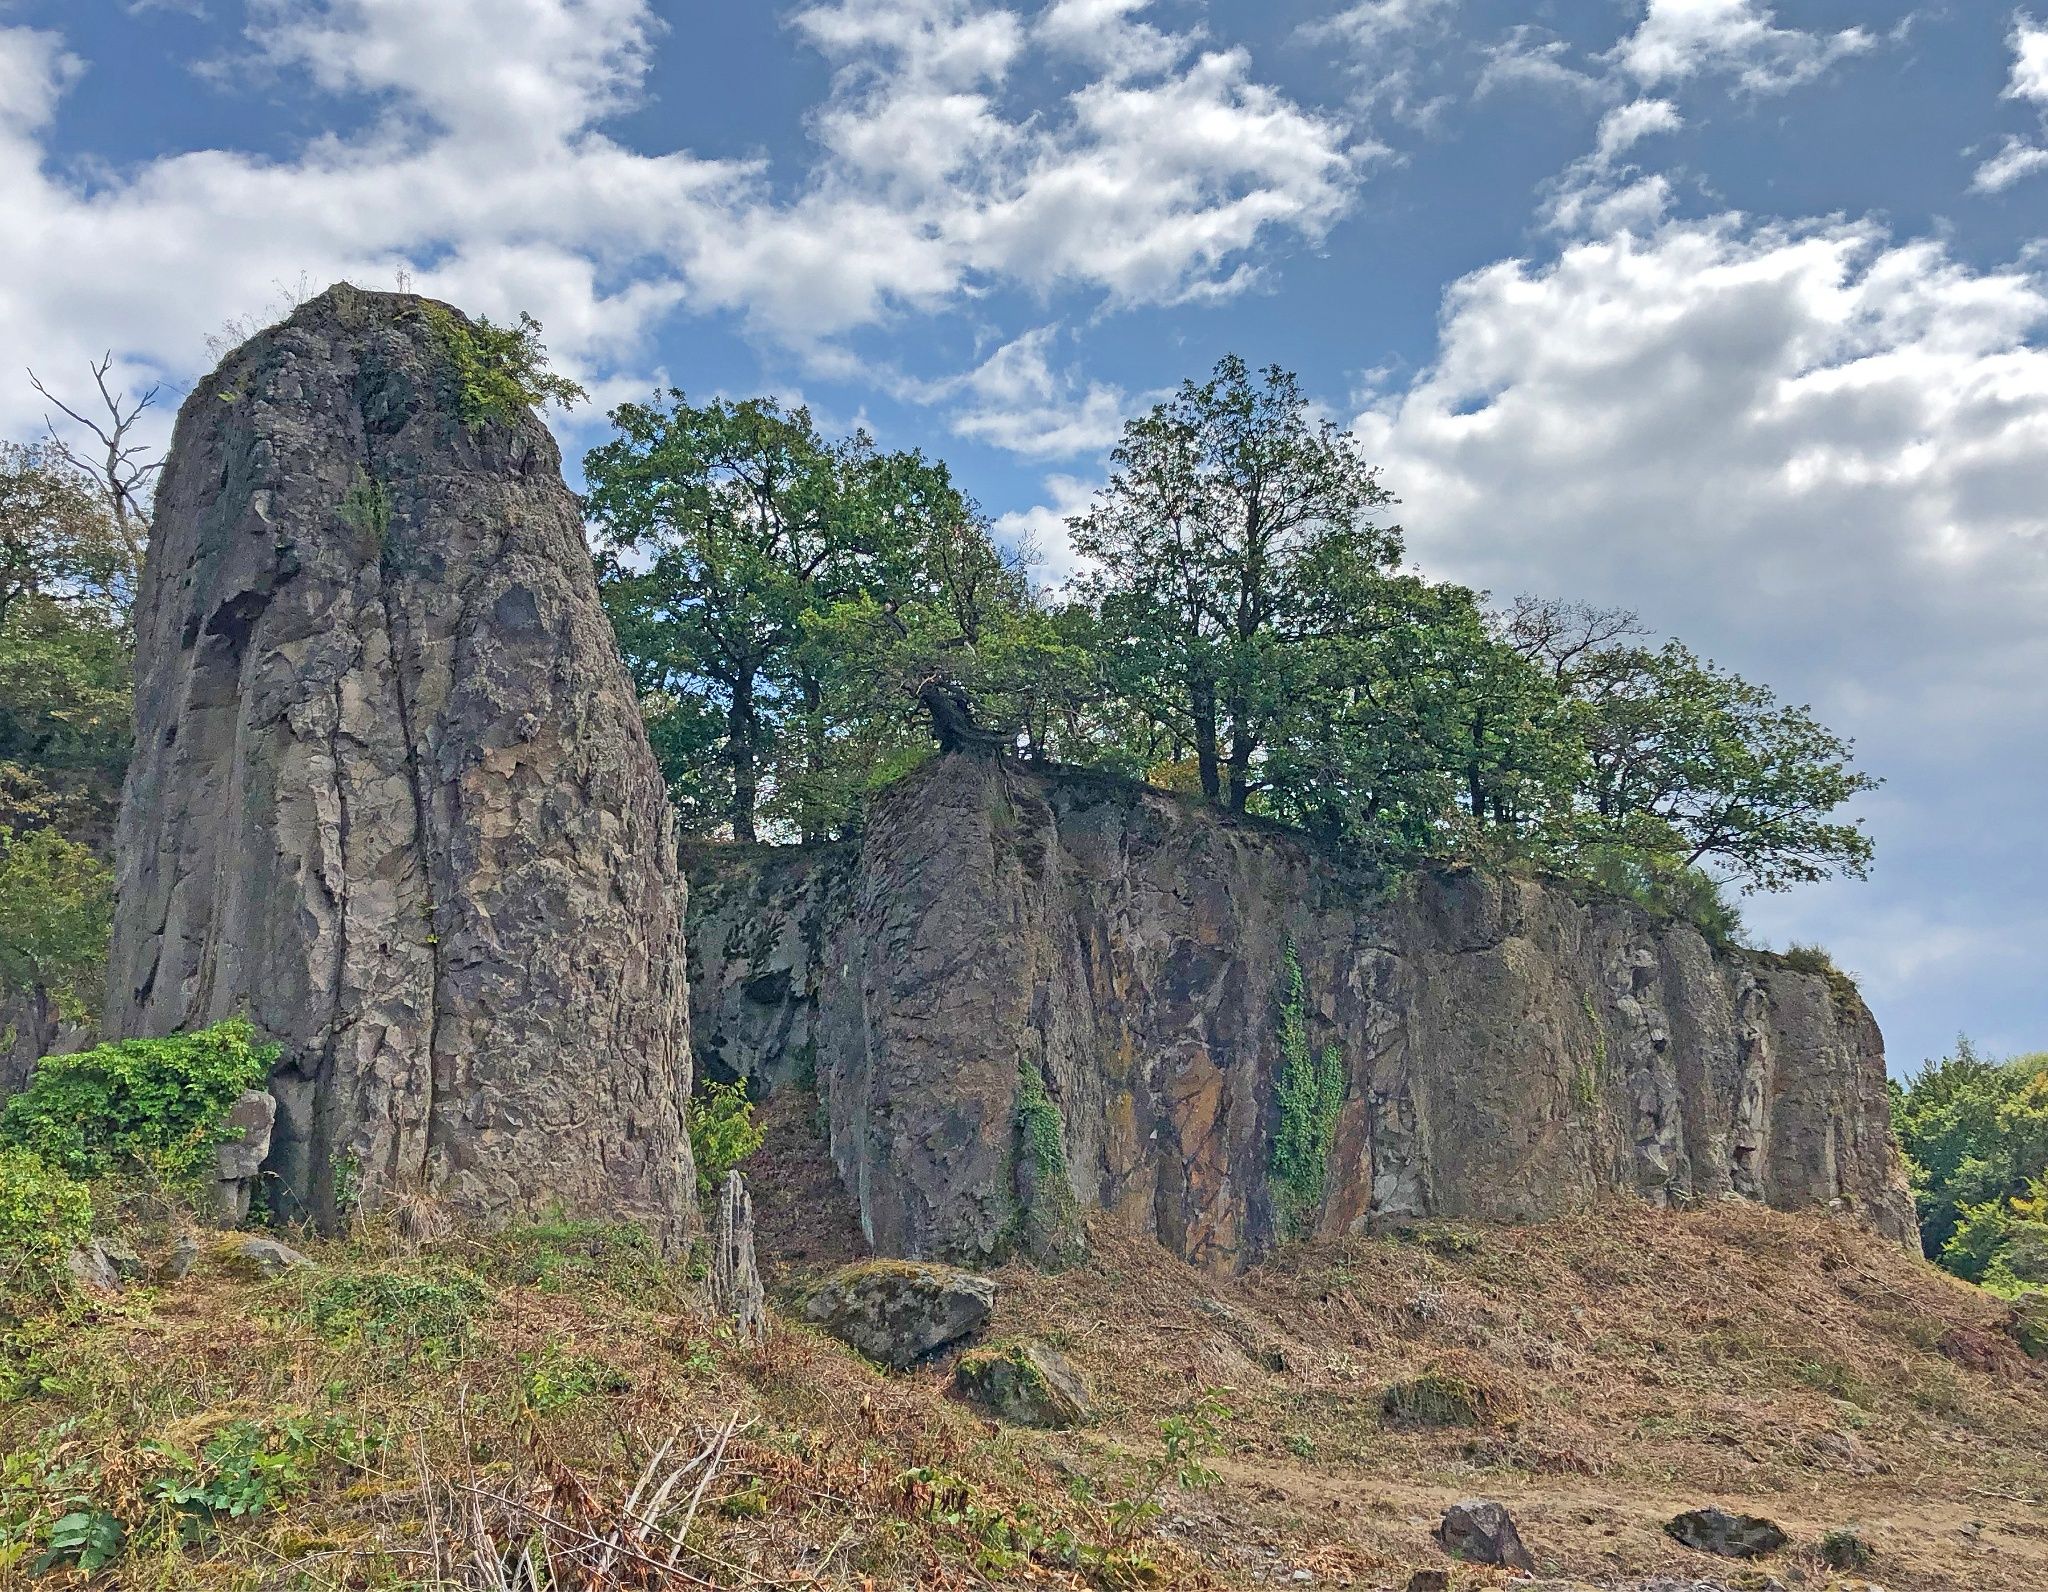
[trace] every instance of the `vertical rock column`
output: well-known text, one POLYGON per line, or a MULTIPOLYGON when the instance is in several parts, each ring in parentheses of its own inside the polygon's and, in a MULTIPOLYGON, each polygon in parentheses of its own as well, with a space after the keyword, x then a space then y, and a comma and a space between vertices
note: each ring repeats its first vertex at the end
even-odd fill
POLYGON ((356 1202, 425 1197, 489 1222, 548 1212, 643 1220, 672 1242, 691 1225, 694 1180, 683 1116, 691 1079, 680 879, 668 806, 605 615, 553 438, 530 410, 493 418, 465 397, 450 354, 468 323, 445 305, 337 286, 234 352, 183 404, 164 476, 138 623, 137 743, 117 835, 118 897, 106 1020, 113 1035, 169 1033, 243 1012, 282 1047, 268 1196, 282 1213, 332 1222, 356 1202))

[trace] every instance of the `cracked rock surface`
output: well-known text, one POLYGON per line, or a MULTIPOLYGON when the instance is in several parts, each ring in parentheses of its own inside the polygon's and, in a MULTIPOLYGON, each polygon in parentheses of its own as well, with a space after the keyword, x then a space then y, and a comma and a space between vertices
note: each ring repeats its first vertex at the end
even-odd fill
POLYGON ((161 1034, 244 1012, 283 1049, 263 1196, 284 1214, 334 1222, 355 1202, 422 1197, 489 1222, 563 1211, 645 1221, 671 1242, 688 1229, 694 1177, 682 1117, 691 1077, 679 878, 668 806, 597 592, 577 510, 548 430, 531 411, 480 421, 461 412, 445 329, 461 316, 422 299, 335 287, 234 351, 182 406, 164 476, 138 620, 137 742, 117 835, 118 905, 108 980, 110 1035, 161 1034))
POLYGON ((1346 1082, 1316 1229, 1329 1234, 1433 1217, 1527 1222, 1583 1210, 1619 1193, 1667 1206, 1740 1196, 1789 1210, 1823 1208, 1914 1244, 1914 1213, 1890 1130, 1881 1035, 1850 985, 1753 952, 1715 953, 1692 927, 1543 881, 1462 868, 1380 880, 1279 830, 1123 781, 956 756, 937 759, 877 798, 857 842, 810 849, 693 852, 692 1000, 706 1060, 765 1089, 816 1087, 835 1162, 878 1253, 978 1264, 1015 1246, 1021 1215, 1046 1176, 1020 1130, 1020 1085, 1030 1078, 1054 1104, 1072 1199, 1200 1264, 1228 1270, 1258 1258, 1279 1231, 1268 1170, 1278 1117, 1279 1015, 1288 945, 1303 966, 1308 1037, 1317 1054, 1335 1046, 1346 1082))

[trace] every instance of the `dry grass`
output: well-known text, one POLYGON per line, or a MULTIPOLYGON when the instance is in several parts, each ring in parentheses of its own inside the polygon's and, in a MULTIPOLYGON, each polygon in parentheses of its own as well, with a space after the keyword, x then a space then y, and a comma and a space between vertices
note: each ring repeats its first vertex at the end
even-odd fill
MULTIPOLYGON (((1427 1534, 1445 1503, 1476 1493, 1509 1502, 1540 1562, 1584 1579, 1714 1569, 1657 1530, 1678 1509, 1713 1502, 1770 1513, 1794 1536, 1779 1572, 1827 1587, 1821 1539, 1851 1527, 1878 1555, 1864 1575, 1894 1592, 1963 1587, 2029 1592, 2048 1585, 2048 1382, 2000 1331, 1998 1302, 1843 1226, 1736 1205, 1684 1215, 1620 1205, 1576 1222, 1298 1245, 1247 1277, 1220 1280, 1098 1227, 1091 1263, 1054 1276, 1006 1267, 992 1337, 1042 1336, 1093 1383, 1102 1419, 1072 1434, 998 1429, 953 1400, 946 1366, 889 1377, 782 1316, 764 1349, 730 1342, 699 1311, 690 1279, 611 1234, 574 1229, 480 1240, 367 1233, 313 1250, 321 1272, 262 1284, 203 1274, 15 1333, 7 1347, 15 1397, 0 1406, 1 1500, 15 1532, 33 1537, 76 1498, 96 1498, 138 1527, 134 1552, 91 1584, 132 1589, 386 1588, 913 1587, 1251 1584, 1308 1570, 1317 1585, 1401 1587, 1412 1569, 1444 1563, 1427 1534), (180 1548, 162 1531, 165 1448, 196 1454, 235 1423, 290 1419, 337 1423, 374 1441, 352 1456, 326 1438, 271 1507, 180 1548), (1214 1391, 1235 1411, 1213 1487, 1163 1486, 1157 1518, 1115 1514, 1156 1476, 1161 1425, 1214 1391), (1415 1428, 1386 1418, 1387 1390, 1434 1373, 1475 1391, 1471 1424, 1415 1428), (342 1306, 359 1296, 415 1309, 424 1323, 355 1321, 342 1306), (334 1278, 378 1271, 430 1286, 332 1293, 334 1278)), ((16 1555, 0 1583, 22 1583, 31 1555, 16 1555)))

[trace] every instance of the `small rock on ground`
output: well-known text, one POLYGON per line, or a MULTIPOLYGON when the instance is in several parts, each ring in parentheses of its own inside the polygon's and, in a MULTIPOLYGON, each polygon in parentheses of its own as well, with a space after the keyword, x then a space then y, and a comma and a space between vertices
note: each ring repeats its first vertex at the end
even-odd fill
POLYGON ((1445 1551, 1468 1563, 1505 1567, 1533 1573, 1537 1566, 1521 1540, 1512 1517, 1504 1505, 1491 1500, 1469 1499, 1460 1501, 1447 1510, 1435 1535, 1445 1551))
POLYGON ((927 1262, 875 1261, 848 1267, 820 1286, 805 1306, 805 1318, 875 1362, 903 1371, 938 1351, 973 1334, 984 1325, 995 1303, 996 1285, 992 1279, 948 1266, 927 1262))
POLYGON ((1755 1558, 1775 1551, 1784 1545, 1787 1539, 1783 1531, 1769 1520, 1723 1511, 1715 1506, 1681 1513, 1666 1524, 1666 1533, 1682 1545, 1697 1551, 1733 1558, 1755 1558))

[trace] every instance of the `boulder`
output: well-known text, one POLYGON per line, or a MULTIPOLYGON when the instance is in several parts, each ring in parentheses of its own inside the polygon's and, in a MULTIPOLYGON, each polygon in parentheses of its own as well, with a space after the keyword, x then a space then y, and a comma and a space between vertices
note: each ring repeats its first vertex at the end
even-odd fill
POLYGON ((229 1274, 259 1280, 272 1280, 294 1270, 313 1266, 311 1259, 299 1251, 279 1241, 254 1235, 233 1235, 224 1238, 215 1246, 214 1255, 221 1268, 229 1274))
POLYGON ((239 1096, 231 1108, 225 1124, 225 1137, 216 1150, 215 1213, 222 1226, 236 1226, 247 1219, 264 1162, 269 1157, 276 1114, 276 1098, 266 1091, 250 1090, 239 1096))
POLYGON ((1447 1509, 1435 1534, 1444 1551, 1465 1562, 1480 1565, 1503 1567, 1533 1573, 1537 1566, 1519 1536, 1515 1523, 1506 1506, 1492 1500, 1466 1499, 1447 1509))
POLYGON ((938 1351, 979 1331, 992 1311, 997 1289, 993 1279, 932 1262, 874 1261, 845 1268, 814 1291, 805 1305, 805 1318, 875 1362, 895 1370, 905 1370, 938 1351))
POLYGON ((484 409, 457 362, 478 357, 466 318, 446 305, 339 285, 233 351, 182 404, 162 478, 137 615, 136 743, 116 836, 117 905, 107 981, 109 1037, 166 1034, 242 1013, 282 1048, 264 1190, 281 1215, 334 1227, 354 1205, 420 1198, 484 1223, 564 1215, 641 1222, 673 1245, 695 1226, 694 1176, 683 1115, 691 1084, 680 877, 671 810, 598 594, 578 512, 547 428, 529 408, 484 409))
POLYGON ((1708 1507, 1679 1514, 1667 1523, 1664 1529, 1677 1543, 1697 1551, 1733 1558, 1756 1558, 1776 1551, 1787 1542, 1786 1534, 1769 1520, 1708 1507))
POLYGON ((1095 1412, 1086 1383, 1063 1357, 1047 1345, 1033 1341, 1018 1341, 1007 1344, 969 1351, 960 1357, 954 1374, 958 1392, 996 1418, 1011 1424, 1061 1430, 1091 1422, 1095 1412))
POLYGON ((89 1292, 108 1293, 118 1291, 122 1285, 122 1276, 102 1243, 92 1241, 75 1247, 66 1254, 66 1269, 73 1283, 89 1292))

